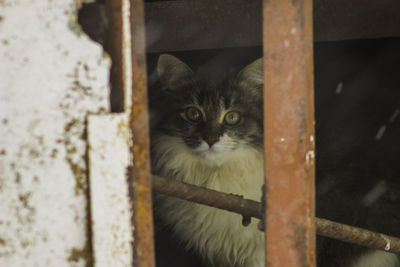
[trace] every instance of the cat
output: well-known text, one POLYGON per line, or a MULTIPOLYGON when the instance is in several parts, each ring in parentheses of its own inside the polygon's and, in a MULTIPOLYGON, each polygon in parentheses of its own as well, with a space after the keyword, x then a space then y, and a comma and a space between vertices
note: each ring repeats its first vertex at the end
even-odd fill
MULTIPOLYGON (((152 121, 152 171, 164 177, 228 193, 236 194, 257 201, 261 201, 264 178, 262 91, 263 85, 263 59, 257 59, 238 72, 221 75, 208 69, 200 69, 195 73, 190 67, 174 56, 164 53, 158 59, 157 70, 159 81, 150 98, 150 107, 153 112, 152 121)), ((155 200, 158 216, 171 227, 173 231, 186 246, 195 250, 212 266, 260 267, 265 265, 264 254, 264 233, 258 229, 258 220, 253 219, 249 226, 242 226, 242 216, 230 212, 169 197, 158 195, 155 200)))
MULTIPOLYGON (((222 74, 210 66, 194 71, 190 67, 174 56, 164 54, 159 57, 157 65, 158 83, 151 88, 150 99, 152 138, 152 169, 154 173, 172 179, 229 193, 237 194, 256 201, 261 201, 263 178, 263 129, 262 98, 263 76, 262 59, 258 59, 241 70, 222 74)), ((214 266, 258 267, 265 266, 264 245, 264 233, 257 229, 258 220, 254 219, 248 227, 242 226, 242 216, 233 213, 157 194, 155 200, 156 214, 171 227, 176 236, 189 248, 193 249, 205 258, 208 264, 214 266)), ((318 266, 323 267, 337 266, 346 267, 400 267, 400 262, 398 256, 383 251, 371 250, 334 240, 319 237, 318 266)), ((330 207, 332 202, 337 203, 342 197, 345 204, 342 208, 350 213, 358 212, 360 208, 348 206, 350 202, 342 196, 333 200, 320 196, 317 207, 322 217, 331 218, 335 213, 330 207)), ((351 213, 346 218, 354 217, 351 213)), ((343 176, 338 174, 337 179, 343 176)))

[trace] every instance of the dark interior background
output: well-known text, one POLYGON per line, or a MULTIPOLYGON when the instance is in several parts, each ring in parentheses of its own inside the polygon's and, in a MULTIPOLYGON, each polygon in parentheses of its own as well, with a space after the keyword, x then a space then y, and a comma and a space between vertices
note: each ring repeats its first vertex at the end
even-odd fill
MULTIPOLYGON (((400 213, 400 161, 400 38, 374 39, 330 42, 317 42, 314 46, 316 145, 317 154, 316 177, 316 214, 320 217, 400 237, 400 213)), ((262 47, 246 47, 182 52, 167 52, 175 55, 193 67, 215 60, 222 60, 241 67, 262 55, 262 47)), ((157 266, 202 266, 193 254, 180 251, 179 241, 173 238, 168 228, 159 226, 157 234, 157 266)), ((318 237, 319 266, 340 266, 352 256, 361 252, 358 248, 339 241, 318 237)), ((154 70, 159 54, 148 54, 149 82, 155 78, 154 70)))

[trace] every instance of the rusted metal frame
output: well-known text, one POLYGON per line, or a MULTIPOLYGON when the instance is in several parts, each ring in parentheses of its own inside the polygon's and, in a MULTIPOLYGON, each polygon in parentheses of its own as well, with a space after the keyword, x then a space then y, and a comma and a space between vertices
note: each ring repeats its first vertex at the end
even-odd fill
POLYGON ((266 266, 315 266, 315 229, 314 206, 314 129, 313 84, 313 49, 312 26, 312 0, 263 0, 263 37, 264 69, 264 129, 266 190, 265 194, 266 220, 266 266))
MULTIPOLYGON (((200 1, 194 0, 160 1, 146 3, 146 16, 148 44, 148 52, 187 50, 251 46, 262 45, 261 0, 242 1, 230 0, 204 0, 200 1)), ((328 0, 315 0, 314 16, 315 22, 314 41, 333 41, 353 39, 362 39, 400 36, 400 17, 397 13, 400 8, 400 0, 338 0, 334 1, 328 0)))
POLYGON ((153 190, 158 193, 167 195, 210 206, 238 213, 244 216, 244 221, 253 217, 261 219, 263 216, 263 209, 261 203, 253 200, 243 199, 243 197, 217 191, 210 189, 180 182, 175 180, 162 177, 156 175, 152 175, 153 186, 153 190))
POLYGON ((104 42, 104 49, 110 54, 112 62, 110 74, 110 78, 111 92, 110 96, 112 112, 121 112, 126 111, 126 103, 131 101, 125 98, 132 96, 127 90, 127 85, 132 83, 126 79, 131 79, 130 72, 131 71, 124 62, 130 53, 125 52, 127 47, 129 50, 131 45, 125 40, 130 40, 130 33, 126 33, 124 30, 124 26, 127 15, 124 10, 129 3, 129 0, 105 0, 105 10, 107 18, 106 36, 104 42))
POLYGON ((150 153, 148 104, 147 95, 146 61, 145 48, 145 35, 144 12, 144 5, 143 0, 131 0, 131 12, 132 52, 132 65, 133 79, 131 127, 133 135, 133 145, 134 167, 133 175, 134 199, 135 250, 135 262, 141 267, 150 267, 155 266, 153 228, 150 165, 150 153))
POLYGON ((132 61, 131 52, 132 46, 131 41, 130 0, 105 0, 105 10, 107 17, 106 37, 104 43, 105 50, 110 54, 112 62, 110 74, 111 94, 111 112, 124 112, 130 115, 131 113, 132 77, 132 61))
MULTIPOLYGON (((244 199, 240 196, 224 193, 209 189, 193 185, 183 183, 175 180, 153 175, 153 190, 158 193, 213 207, 230 211, 243 215, 245 223, 251 217, 263 219, 264 215, 262 203, 247 199, 244 199)), ((400 239, 396 237, 390 236, 383 234, 352 226, 339 223, 325 219, 319 218, 315 218, 316 228, 317 234, 323 236, 366 247, 373 249, 377 249, 389 252, 400 254, 400 239)))
POLYGON ((122 69, 123 65, 122 63, 123 59, 122 38, 122 0, 105 0, 105 8, 108 22, 106 36, 105 40, 104 45, 105 50, 110 54, 112 60, 112 64, 110 73, 111 95, 110 93, 112 112, 120 112, 124 111, 124 94, 123 87, 124 80, 122 74, 123 73, 122 69))
POLYGON ((327 237, 363 246, 375 249, 383 250, 389 252, 400 254, 400 239, 398 238, 375 232, 364 229, 343 224, 327 220, 326 219, 316 218, 317 234, 327 237))

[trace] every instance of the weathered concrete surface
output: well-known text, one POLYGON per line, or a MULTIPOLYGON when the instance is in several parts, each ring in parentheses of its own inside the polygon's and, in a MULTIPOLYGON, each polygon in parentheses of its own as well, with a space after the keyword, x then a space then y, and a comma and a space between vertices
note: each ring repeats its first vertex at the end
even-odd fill
POLYGON ((115 115, 90 116, 88 122, 90 185, 91 224, 95 267, 102 267, 116 266, 121 267, 131 267, 133 258, 132 252, 133 230, 131 225, 132 213, 129 197, 127 178, 127 168, 131 163, 129 151, 129 143, 131 143, 131 137, 128 125, 128 116, 125 114, 113 114, 115 115))
POLYGON ((90 239, 88 231, 88 211, 86 194, 87 184, 87 169, 85 121, 88 114, 108 111, 108 74, 110 62, 104 56, 102 48, 88 39, 80 30, 75 22, 77 2, 73 0, 55 1, 23 1, 5 0, 0 2, 0 186, 0 266, 84 266, 90 263, 90 239))

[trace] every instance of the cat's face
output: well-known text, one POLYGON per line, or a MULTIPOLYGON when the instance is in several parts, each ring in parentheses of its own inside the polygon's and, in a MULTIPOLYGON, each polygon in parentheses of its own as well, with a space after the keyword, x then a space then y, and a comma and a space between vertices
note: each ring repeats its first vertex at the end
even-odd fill
POLYGON ((155 92, 152 92, 157 95, 152 97, 151 105, 156 111, 155 131, 172 137, 183 142, 188 149, 197 155, 207 160, 215 160, 232 152, 245 147, 261 147, 263 140, 262 113, 262 86, 263 82, 262 60, 257 60, 238 73, 215 79, 199 73, 195 73, 185 64, 173 56, 167 55, 161 55, 159 59, 157 69, 161 81, 155 92))

